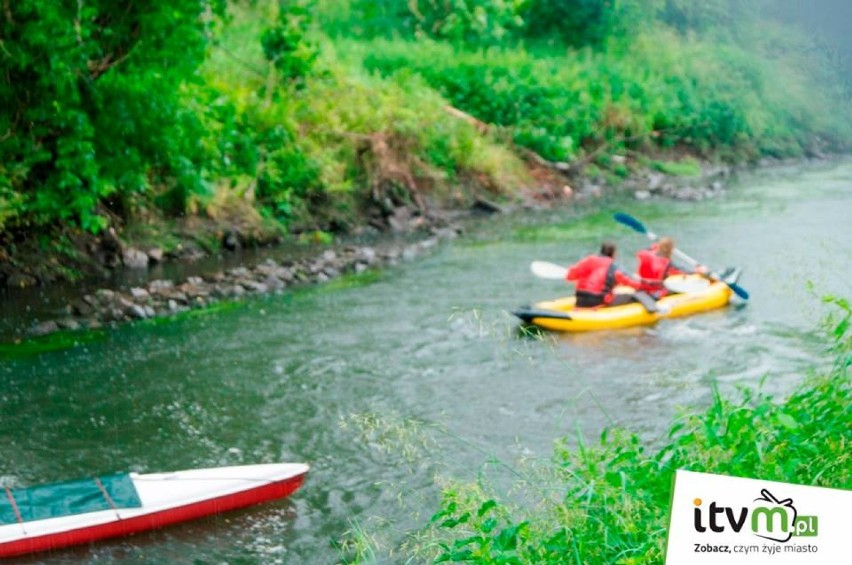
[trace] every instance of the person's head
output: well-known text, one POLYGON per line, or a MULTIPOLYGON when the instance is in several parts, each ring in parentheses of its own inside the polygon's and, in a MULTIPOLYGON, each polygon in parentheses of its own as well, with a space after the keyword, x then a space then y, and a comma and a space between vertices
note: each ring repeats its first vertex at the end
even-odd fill
POLYGON ((601 243, 600 254, 612 258, 614 258, 616 250, 616 247, 614 243, 607 241, 601 243))
POLYGON ((659 255, 670 259, 674 248, 674 240, 669 237, 662 237, 659 241, 657 247, 659 255))

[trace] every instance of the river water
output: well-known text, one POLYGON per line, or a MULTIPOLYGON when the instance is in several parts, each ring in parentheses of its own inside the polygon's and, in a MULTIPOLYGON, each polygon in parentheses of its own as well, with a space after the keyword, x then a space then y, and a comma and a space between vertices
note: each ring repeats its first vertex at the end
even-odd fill
MULTIPOLYGON (((393 546, 437 509, 436 476, 472 479, 499 461, 508 469, 520 458, 547 458, 558 436, 596 438, 605 426, 626 426, 654 445, 682 408, 707 406, 716 382, 724 394, 735 395, 737 385, 761 386, 783 396, 812 368, 829 362, 815 329, 825 312, 818 297, 829 293, 850 296, 852 223, 852 163, 804 168, 777 168, 742 178, 723 198, 706 203, 602 202, 595 209, 524 214, 491 220, 430 256, 380 273, 360 284, 328 286, 248 301, 236 308, 158 325, 129 325, 107 333, 105 339, 66 351, 0 362, 0 480, 9 485, 25 485, 127 470, 149 472, 234 464, 281 461, 306 461, 313 467, 305 486, 288 500, 137 536, 39 556, 37 562, 234 563, 334 563, 344 554, 336 545, 354 528, 393 546), (618 241, 622 263, 633 268, 633 254, 646 242, 609 218, 615 210, 629 211, 658 233, 674 235, 683 250, 710 266, 743 266, 741 284, 752 296, 750 304, 638 329, 590 334, 523 337, 508 311, 517 306, 562 295, 570 289, 561 282, 535 279, 528 271, 530 261, 538 259, 567 264, 596 249, 602 237, 618 241)), ((379 560, 405 562, 400 553, 379 560)))

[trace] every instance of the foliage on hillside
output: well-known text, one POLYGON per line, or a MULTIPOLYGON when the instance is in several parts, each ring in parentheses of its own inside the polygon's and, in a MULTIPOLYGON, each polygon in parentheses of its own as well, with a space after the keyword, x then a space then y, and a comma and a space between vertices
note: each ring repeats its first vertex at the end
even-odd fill
POLYGON ((42 232, 61 224, 95 233, 133 218, 198 214, 219 218, 223 208, 252 210, 283 228, 343 229, 363 215, 385 215, 398 205, 413 204, 425 213, 431 201, 464 200, 468 188, 508 193, 531 182, 520 156, 524 147, 549 160, 607 165, 606 155, 679 149, 714 158, 748 160, 767 155, 785 157, 852 147, 852 117, 836 110, 849 96, 832 77, 832 68, 805 37, 779 24, 757 23, 763 0, 733 1, 466 0, 397 2, 389 0, 239 0, 49 3, 25 0, 5 4, 0 19, 0 59, 5 69, 0 88, 0 234, 42 232))

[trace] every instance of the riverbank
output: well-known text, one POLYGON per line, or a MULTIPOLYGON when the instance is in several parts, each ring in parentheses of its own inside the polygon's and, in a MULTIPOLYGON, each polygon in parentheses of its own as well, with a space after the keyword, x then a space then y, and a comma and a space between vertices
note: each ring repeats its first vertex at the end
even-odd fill
POLYGON ((335 235, 318 231, 282 236, 278 230, 264 230, 251 223, 218 224, 201 218, 189 218, 179 226, 155 222, 148 227, 136 225, 119 235, 114 230, 91 240, 71 254, 54 248, 46 252, 21 247, 15 261, 0 257, 0 276, 8 289, 2 299, 8 301, 55 286, 61 287, 60 304, 54 299, 49 308, 36 308, 3 328, 4 342, 17 343, 59 332, 70 333, 133 321, 166 317, 228 301, 283 291, 290 288, 324 283, 342 276, 389 267, 415 258, 464 233, 466 221, 477 217, 585 204, 609 197, 631 198, 639 202, 659 200, 695 202, 718 198, 741 173, 795 164, 803 161, 766 159, 750 169, 700 162, 692 158, 667 161, 655 168, 639 169, 625 180, 562 174, 562 163, 534 162, 540 182, 535 188, 520 188, 515 197, 496 200, 476 199, 466 208, 442 209, 433 206, 429 216, 412 206, 399 206, 379 222, 365 218, 348 234, 335 235), (76 282, 61 274, 77 269, 81 265, 87 266, 76 282), (170 241, 166 249, 151 244, 156 241, 170 241))
POLYGON ((481 215, 500 214, 526 209, 568 206, 617 194, 643 201, 655 198, 697 202, 719 196, 736 173, 734 167, 713 165, 689 158, 652 169, 641 169, 624 180, 568 174, 563 164, 536 159, 529 166, 539 182, 534 188, 520 188, 515 197, 496 200, 478 198, 464 208, 440 209, 434 203, 427 215, 414 206, 398 206, 379 221, 365 217, 339 245, 332 234, 320 231, 286 235, 255 222, 216 223, 207 218, 189 218, 178 226, 155 220, 150 226, 135 225, 119 233, 113 230, 76 244, 73 254, 54 247, 47 253, 21 246, 16 255, 0 260, 0 273, 6 286, 18 292, 27 286, 35 292, 68 279, 67 273, 79 273, 80 284, 69 286, 66 303, 52 309, 53 314, 37 313, 8 330, 8 341, 17 342, 54 333, 93 329, 134 320, 161 318, 243 297, 283 292, 287 288, 327 282, 340 276, 388 267, 419 256, 463 233, 465 220, 481 215), (261 261, 241 263, 225 269, 203 268, 188 276, 148 277, 161 265, 192 265, 214 256, 235 255, 243 249, 262 249, 267 257, 261 261), (135 284, 116 283, 115 273, 131 273, 135 284), (345 243, 367 235, 372 244, 345 243), (294 240, 313 250, 306 253, 294 240), (159 241, 169 241, 168 247, 155 245, 159 241))

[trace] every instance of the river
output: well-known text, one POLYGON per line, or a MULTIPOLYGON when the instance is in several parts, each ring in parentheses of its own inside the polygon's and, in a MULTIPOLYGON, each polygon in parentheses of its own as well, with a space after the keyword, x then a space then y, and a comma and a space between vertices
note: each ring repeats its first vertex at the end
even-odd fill
MULTIPOLYGON (((428 257, 386 270, 360 284, 326 286, 247 301, 238 307, 160 325, 128 325, 109 332, 104 339, 73 349, 0 362, 0 440, 3 446, 0 480, 9 485, 27 485, 126 470, 149 472, 256 462, 299 461, 313 466, 305 486, 287 500, 155 532, 37 557, 43 563, 130 561, 136 563, 334 563, 344 555, 336 545, 353 528, 393 545, 437 509, 436 476, 469 479, 501 462, 507 470, 520 458, 548 458, 555 438, 581 435, 593 441, 605 426, 624 425, 654 445, 683 407, 707 406, 715 383, 729 396, 742 384, 784 395, 813 367, 829 362, 815 328, 825 313, 819 295, 850 296, 852 223, 852 163, 770 169, 742 177, 721 199, 701 203, 612 201, 566 211, 533 212, 489 220, 428 257), (616 209, 633 213, 657 233, 674 235, 682 249, 710 266, 743 266, 741 285, 751 293, 750 304, 638 329, 579 335, 520 336, 509 312, 514 307, 567 293, 564 283, 533 278, 528 263, 536 258, 567 264, 596 249, 602 237, 619 242, 621 263, 632 267, 643 238, 609 219, 616 209)), ((387 562, 405 562, 398 553, 387 562)))

